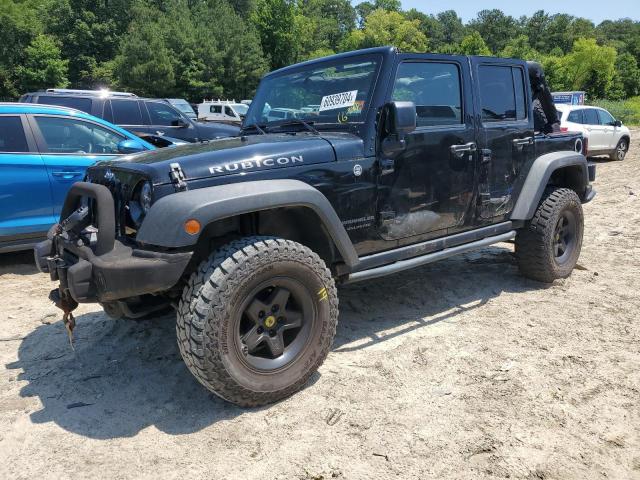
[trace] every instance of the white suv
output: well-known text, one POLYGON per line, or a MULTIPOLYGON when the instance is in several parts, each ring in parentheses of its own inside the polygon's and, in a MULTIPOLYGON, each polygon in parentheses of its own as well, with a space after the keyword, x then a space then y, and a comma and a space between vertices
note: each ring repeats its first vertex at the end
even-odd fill
POLYGON ((615 119, 607 110, 597 107, 578 105, 570 105, 556 104, 556 108, 560 114, 562 131, 581 132, 588 141, 588 156, 608 155, 612 160, 624 160, 630 144, 630 133, 628 128, 622 125, 621 121, 615 119))

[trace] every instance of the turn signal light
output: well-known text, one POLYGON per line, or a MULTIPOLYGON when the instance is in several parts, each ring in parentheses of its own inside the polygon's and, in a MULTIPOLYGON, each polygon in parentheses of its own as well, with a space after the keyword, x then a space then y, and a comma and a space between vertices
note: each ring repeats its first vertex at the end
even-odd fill
POLYGON ((194 219, 188 219, 184 224, 184 229, 187 234, 191 235, 195 235, 199 233, 201 229, 201 225, 200 222, 194 219))

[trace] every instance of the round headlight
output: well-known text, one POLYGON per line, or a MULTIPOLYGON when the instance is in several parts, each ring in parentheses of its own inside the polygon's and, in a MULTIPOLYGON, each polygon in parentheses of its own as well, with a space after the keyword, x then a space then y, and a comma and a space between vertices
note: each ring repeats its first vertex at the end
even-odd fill
POLYGON ((147 214, 150 208, 151 208, 152 198, 151 184, 147 180, 142 186, 139 199, 140 205, 142 209, 143 214, 147 214))
POLYGON ((133 221, 135 228, 139 228, 143 219, 151 207, 152 201, 152 188, 150 182, 146 181, 143 183, 137 185, 132 198, 128 203, 128 208, 131 219, 133 221))

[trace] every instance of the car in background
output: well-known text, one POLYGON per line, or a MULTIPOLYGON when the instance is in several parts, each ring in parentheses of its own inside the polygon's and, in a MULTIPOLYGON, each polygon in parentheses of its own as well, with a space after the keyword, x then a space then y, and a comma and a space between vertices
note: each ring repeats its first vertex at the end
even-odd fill
POLYGON ((64 107, 18 103, 0 103, 0 252, 16 251, 30 248, 37 242, 45 238, 48 230, 58 220, 66 194, 72 184, 84 178, 86 168, 98 161, 120 158, 134 153, 156 149, 152 145, 138 138, 125 130, 103 120, 80 111, 64 107))
POLYGON ((209 101, 205 100, 197 106, 198 114, 198 120, 210 122, 222 122, 240 125, 243 120, 249 108, 248 104, 225 100, 209 101))
POLYGON ((189 102, 184 99, 176 98, 166 98, 165 101, 176 108, 185 115, 192 120, 196 121, 197 117, 196 113, 189 102))
POLYGON ((581 132, 587 142, 588 156, 595 156, 607 155, 613 160, 624 160, 630 145, 630 130, 623 125, 621 121, 617 120, 606 110, 600 107, 588 106, 555 104, 560 115, 562 131, 581 132))
POLYGON ((171 137, 190 142, 195 142, 225 137, 235 136, 239 134, 239 127, 222 124, 205 124, 193 121, 183 113, 167 102, 161 99, 142 98, 127 92, 113 92, 101 90, 48 89, 48 90, 25 94, 19 99, 22 102, 64 106, 80 110, 120 126, 135 134, 152 134, 161 136, 165 135, 171 137))
POLYGON ((552 97, 555 104, 581 105, 585 105, 586 95, 586 91, 567 91, 565 92, 552 92, 552 97))
POLYGON ((286 120, 296 118, 300 112, 299 110, 288 108, 273 108, 268 111, 266 116, 266 120, 269 121, 286 120))

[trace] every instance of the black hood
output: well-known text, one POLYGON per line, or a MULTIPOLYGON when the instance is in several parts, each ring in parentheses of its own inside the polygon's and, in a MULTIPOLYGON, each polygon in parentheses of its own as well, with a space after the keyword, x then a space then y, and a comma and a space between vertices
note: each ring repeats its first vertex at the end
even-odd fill
POLYGON ((292 134, 287 133, 228 138, 203 143, 183 145, 171 148, 160 149, 99 164, 101 167, 107 165, 113 169, 135 171, 150 177, 155 185, 169 182, 170 165, 178 162, 186 177, 186 181, 224 175, 245 174, 270 169, 284 168, 332 162, 338 159, 357 159, 363 157, 363 142, 359 137, 346 133, 331 133, 319 135, 304 132, 292 134))

